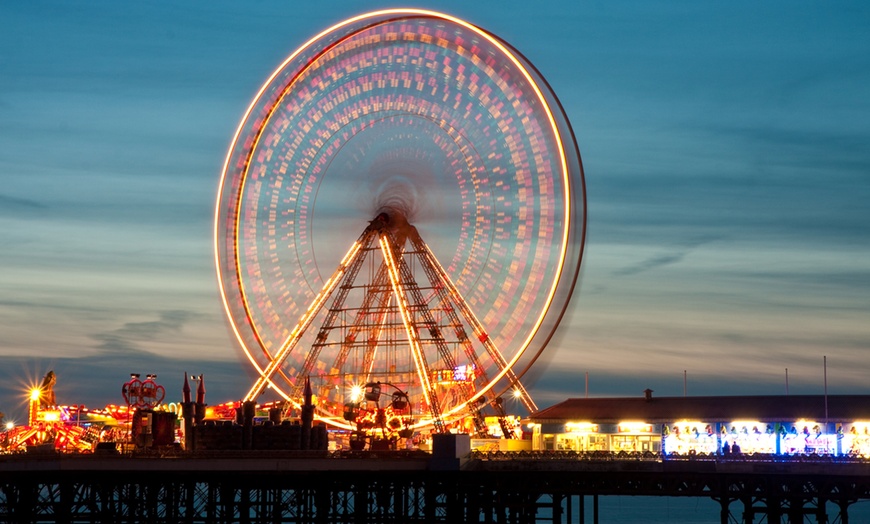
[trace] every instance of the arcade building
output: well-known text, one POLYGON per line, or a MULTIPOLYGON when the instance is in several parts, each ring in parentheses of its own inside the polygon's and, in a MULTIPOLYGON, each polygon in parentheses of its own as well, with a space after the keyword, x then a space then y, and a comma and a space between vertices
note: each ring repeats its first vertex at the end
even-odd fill
POLYGON ((530 415, 533 450, 554 450, 663 453, 667 455, 727 455, 731 453, 753 454, 853 456, 870 457, 870 395, 837 395, 653 397, 649 389, 642 398, 572 398, 530 415))

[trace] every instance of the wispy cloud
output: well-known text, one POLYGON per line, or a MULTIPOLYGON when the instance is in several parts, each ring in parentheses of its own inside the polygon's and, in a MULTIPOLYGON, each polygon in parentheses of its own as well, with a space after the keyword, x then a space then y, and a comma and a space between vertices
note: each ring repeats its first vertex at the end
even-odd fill
POLYGON ((635 275, 642 272, 668 265, 680 262, 686 255, 688 251, 683 251, 678 253, 664 254, 651 257, 629 266, 614 271, 612 275, 619 276, 626 276, 635 275))
POLYGON ((706 238, 701 237, 687 240, 678 245, 671 248, 670 252, 658 254, 649 257, 613 271, 611 275, 618 276, 629 276, 636 275, 643 272, 679 263, 689 254, 695 249, 701 246, 715 241, 721 238, 717 236, 710 236, 706 238))
POLYGON ((143 344, 160 339, 168 335, 176 335, 181 332, 185 324, 199 315, 194 312, 179 310, 160 312, 160 318, 154 321, 138 322, 130 322, 115 330, 92 334, 91 337, 98 342, 97 349, 106 353, 120 353, 129 355, 131 353, 148 353, 143 344))
POLYGON ((31 199, 10 196, 8 195, 0 194, 0 213, 13 213, 22 210, 27 210, 44 209, 48 207, 41 202, 31 199))

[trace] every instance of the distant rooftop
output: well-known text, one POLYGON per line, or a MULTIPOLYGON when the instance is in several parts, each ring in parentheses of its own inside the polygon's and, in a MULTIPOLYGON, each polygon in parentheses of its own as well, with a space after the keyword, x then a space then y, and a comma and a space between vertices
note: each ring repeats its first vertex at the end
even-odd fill
MULTIPOLYGON (((725 421, 745 419, 769 422, 804 419, 823 421, 826 417, 826 397, 822 395, 783 395, 779 396, 703 396, 669 397, 571 398, 532 414, 529 419, 538 423, 554 423, 577 420, 611 423, 628 420, 643 421, 653 423, 689 419, 705 421, 725 421)), ((827 421, 842 421, 870 420, 870 395, 827 395, 827 421)))

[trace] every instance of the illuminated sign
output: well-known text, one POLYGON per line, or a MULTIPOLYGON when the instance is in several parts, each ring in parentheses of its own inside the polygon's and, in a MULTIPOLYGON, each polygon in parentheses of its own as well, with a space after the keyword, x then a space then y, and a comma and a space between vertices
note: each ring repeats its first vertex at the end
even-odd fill
POLYGON ((653 430, 653 425, 643 422, 620 422, 618 425, 618 433, 651 433, 653 430))
POLYGON ((599 425, 587 422, 569 422, 565 424, 565 428, 566 432, 573 433, 597 433, 599 429, 599 425))
POLYGON ((431 380, 438 383, 447 384, 461 382, 473 382, 475 378, 475 367, 472 365, 460 365, 452 369, 435 370, 431 372, 431 380))
POLYGON ((38 413, 37 420, 45 422, 59 422, 61 419, 61 412, 58 410, 43 410, 38 413))

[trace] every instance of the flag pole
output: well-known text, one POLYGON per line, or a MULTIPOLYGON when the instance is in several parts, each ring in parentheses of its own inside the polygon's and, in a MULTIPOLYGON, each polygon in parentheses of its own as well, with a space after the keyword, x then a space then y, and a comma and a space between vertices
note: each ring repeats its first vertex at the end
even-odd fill
POLYGON ((589 377, 588 370, 585 374, 585 398, 588 398, 589 386, 589 377))
POLYGON ((687 395, 687 370, 684 370, 684 397, 688 396, 687 395))
POLYGON ((824 378, 824 397, 825 419, 826 430, 827 432, 828 416, 828 404, 827 381, 827 373, 826 358, 826 354, 823 358, 824 378))

